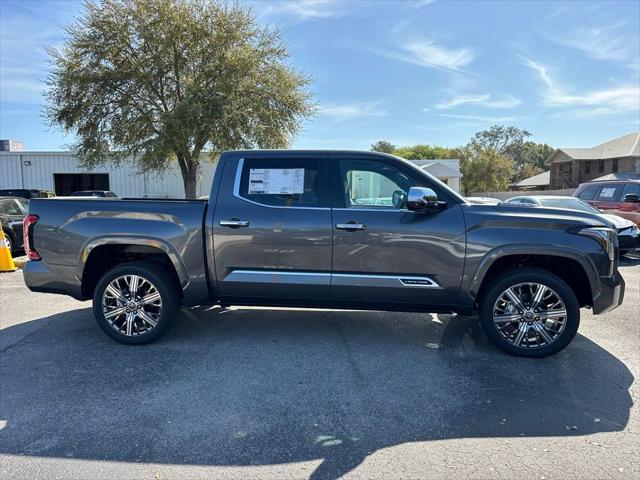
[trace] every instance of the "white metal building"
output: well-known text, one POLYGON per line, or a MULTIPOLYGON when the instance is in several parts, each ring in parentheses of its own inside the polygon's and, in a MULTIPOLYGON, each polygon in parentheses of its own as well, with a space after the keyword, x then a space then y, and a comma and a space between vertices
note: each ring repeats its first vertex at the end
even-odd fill
MULTIPOLYGON (((155 174, 140 174, 132 164, 116 167, 107 165, 90 170, 81 167, 75 154, 71 152, 49 152, 16 151, 12 152, 0 152, 0 189, 11 188, 26 188, 52 191, 59 195, 66 195, 78 190, 111 190, 121 197, 172 198, 184 198, 183 180, 177 165, 163 173, 155 174)), ((215 165, 203 160, 197 190, 197 196, 208 195, 212 181, 215 165)))
POLYGON ((456 192, 460 192, 460 180, 463 175, 460 171, 459 163, 458 159, 432 159, 428 160, 410 160, 415 164, 437 178, 445 183, 456 192))

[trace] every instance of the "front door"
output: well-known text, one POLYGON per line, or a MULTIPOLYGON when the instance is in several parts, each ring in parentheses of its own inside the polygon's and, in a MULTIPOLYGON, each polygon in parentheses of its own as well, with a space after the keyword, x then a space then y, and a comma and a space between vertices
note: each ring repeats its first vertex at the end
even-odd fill
POLYGON ((230 303, 252 302, 266 303, 309 302, 328 299, 330 289, 332 236, 326 160, 325 156, 281 153, 246 154, 243 158, 229 158, 225 163, 217 199, 209 199, 214 206, 213 225, 214 256, 218 295, 230 303))
POLYGON ((404 208, 409 187, 418 186, 433 188, 442 200, 447 200, 447 189, 433 180, 398 161, 380 159, 339 157, 331 160, 333 184, 340 187, 334 197, 333 221, 334 233, 333 266, 331 298, 337 301, 358 304, 405 304, 441 305, 455 304, 462 278, 465 254, 465 231, 462 211, 454 196, 450 197, 449 207, 437 213, 417 213, 404 208))

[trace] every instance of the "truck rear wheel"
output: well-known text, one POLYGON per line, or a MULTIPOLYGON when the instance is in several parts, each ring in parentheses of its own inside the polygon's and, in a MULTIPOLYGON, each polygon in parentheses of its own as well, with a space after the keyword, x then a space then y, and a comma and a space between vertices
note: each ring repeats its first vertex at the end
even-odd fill
POLYGON ((166 332, 179 312, 181 303, 176 283, 165 269, 151 262, 128 262, 115 267, 103 275, 96 286, 93 297, 93 309, 97 322, 104 332, 112 338, 122 343, 131 344, 142 344, 154 341, 166 332))
POLYGON ((483 327, 488 337, 501 349, 511 354, 529 357, 543 357, 557 353, 568 345, 576 335, 580 320, 579 304, 573 290, 561 279, 552 273, 536 268, 520 268, 506 271, 491 282, 480 305, 480 316, 483 327))

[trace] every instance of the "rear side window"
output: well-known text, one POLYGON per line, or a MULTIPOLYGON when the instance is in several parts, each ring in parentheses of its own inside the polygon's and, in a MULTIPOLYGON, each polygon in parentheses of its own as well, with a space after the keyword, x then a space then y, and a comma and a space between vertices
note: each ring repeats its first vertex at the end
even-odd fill
POLYGON ((600 188, 600 185, 590 185, 586 187, 576 196, 582 200, 593 200, 594 198, 597 194, 600 188))
POLYGON ((0 200, 0 213, 7 215, 22 215, 22 211, 17 203, 14 199, 7 199, 3 200, 0 200))
POLYGON ((619 200, 621 191, 622 189, 622 185, 610 184, 605 184, 602 188, 597 198, 598 201, 615 201, 619 200))
POLYGON ((240 196, 251 201, 269 206, 288 207, 329 207, 326 174, 322 170, 319 160, 311 158, 303 159, 245 159, 242 168, 239 191, 240 196))

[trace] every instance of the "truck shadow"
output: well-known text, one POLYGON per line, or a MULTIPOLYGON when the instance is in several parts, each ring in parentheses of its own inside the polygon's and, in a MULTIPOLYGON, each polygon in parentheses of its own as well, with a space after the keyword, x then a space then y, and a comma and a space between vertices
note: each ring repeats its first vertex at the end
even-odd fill
POLYGON ((632 374, 619 359, 580 334, 566 350, 549 359, 533 360, 507 356, 491 347, 474 318, 401 313, 199 308, 185 311, 173 330, 155 344, 138 347, 123 346, 108 339, 96 326, 89 309, 75 310, 30 322, 29 331, 2 330, 0 336, 10 339, 1 355, 2 390, 0 416, 7 424, 0 432, 0 454, 115 461, 205 465, 264 465, 313 460, 322 461, 309 478, 332 479, 341 477, 379 449, 409 442, 462 438, 495 438, 585 435, 623 430, 630 419, 632 374))

